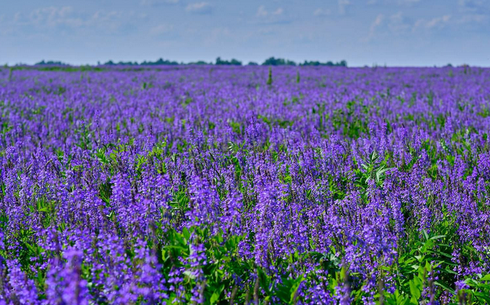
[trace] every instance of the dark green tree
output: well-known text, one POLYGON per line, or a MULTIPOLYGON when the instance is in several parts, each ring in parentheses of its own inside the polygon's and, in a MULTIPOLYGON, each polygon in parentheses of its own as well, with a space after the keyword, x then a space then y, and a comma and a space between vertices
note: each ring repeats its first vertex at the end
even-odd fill
POLYGON ((215 66, 216 65, 232 65, 241 66, 242 64, 242 62, 235 59, 231 59, 230 61, 224 60, 222 60, 219 56, 216 60, 215 66))
POLYGON ((294 61, 282 59, 283 58, 277 58, 271 57, 267 59, 266 59, 262 65, 267 66, 276 66, 285 65, 296 66, 296 64, 294 61))
POLYGON ((37 65, 57 65, 64 66, 69 65, 60 61, 55 61, 49 60, 47 61, 43 60, 37 63, 34 64, 37 65))

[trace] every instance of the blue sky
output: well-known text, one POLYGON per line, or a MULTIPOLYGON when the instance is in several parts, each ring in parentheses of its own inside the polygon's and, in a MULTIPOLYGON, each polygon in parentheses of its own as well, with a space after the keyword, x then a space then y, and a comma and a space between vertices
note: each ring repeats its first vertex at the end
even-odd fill
POLYGON ((245 62, 252 61, 262 62, 266 58, 272 56, 301 61, 305 60, 338 61, 345 59, 350 66, 374 65, 405 66, 427 66, 464 63, 481 66, 490 66, 490 0, 271 0, 267 1, 249 0, 93 0, 74 1, 65 0, 3 1, 0 13, 0 64, 33 63, 42 60, 59 60, 75 64, 93 64, 99 61, 116 60, 133 61, 154 60, 161 57, 184 62, 199 60, 214 61, 219 55, 224 59, 236 58, 245 62))

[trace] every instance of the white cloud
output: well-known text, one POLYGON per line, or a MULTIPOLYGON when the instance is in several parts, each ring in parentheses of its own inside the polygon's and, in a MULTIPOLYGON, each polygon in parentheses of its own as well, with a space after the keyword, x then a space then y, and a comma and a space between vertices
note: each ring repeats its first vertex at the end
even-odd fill
POLYGON ((465 15, 461 17, 458 21, 458 23, 466 24, 469 23, 474 23, 481 24, 485 23, 489 20, 489 16, 481 14, 472 14, 470 15, 465 15))
POLYGON ((141 20, 147 17, 145 14, 137 14, 133 12, 107 11, 98 11, 90 14, 76 11, 70 6, 58 7, 43 7, 27 13, 18 13, 14 14, 13 18, 4 21, 3 28, 8 30, 9 33, 24 33, 35 34, 44 33, 47 31, 57 30, 63 33, 78 31, 96 30, 100 33, 130 32, 136 28, 134 21, 138 19, 141 20))
POLYGON ((466 25, 466 26, 473 25, 480 26, 483 24, 487 24, 489 20, 489 16, 482 14, 469 14, 460 16, 446 15, 433 18, 429 20, 420 19, 415 22, 414 26, 414 30, 419 29, 441 29, 450 26, 458 26, 456 27, 461 28, 466 25))
POLYGON ((351 4, 350 1, 351 0, 338 0, 338 6, 339 14, 344 15, 346 12, 346 8, 351 4))
POLYGON ((388 27, 393 34, 399 35, 407 32, 411 30, 412 25, 411 24, 400 11, 399 13, 394 14, 389 17, 389 20, 388 27))
POLYGON ((176 4, 180 3, 180 0, 141 0, 141 3, 142 5, 155 6, 163 5, 176 4))
POLYGON ((150 31, 151 34, 157 36, 171 32, 173 29, 173 25, 163 24, 157 26, 152 28, 150 31))
POLYGON ((47 7, 34 10, 30 14, 26 16, 21 14, 17 14, 15 19, 17 23, 24 24, 31 24, 37 26, 41 26, 54 27, 60 25, 78 27, 83 25, 89 20, 85 20, 78 16, 74 16, 74 11, 72 7, 67 6, 65 7, 47 7))
POLYGON ((205 2, 198 2, 196 3, 191 3, 187 5, 186 10, 188 12, 200 14, 207 14, 212 12, 212 7, 209 3, 205 2))
POLYGON ((448 24, 452 17, 451 15, 444 15, 444 16, 433 18, 429 20, 421 19, 417 20, 414 25, 414 30, 421 28, 428 29, 438 28, 442 28, 448 24))
POLYGON ((414 20, 406 16, 401 12, 387 16, 383 14, 379 14, 370 25, 368 35, 362 40, 368 42, 374 39, 384 38, 384 39, 410 35, 419 35, 449 28, 454 29, 482 28, 482 25, 487 25, 490 21, 490 17, 483 14, 449 15, 449 14, 429 18, 414 20))
POLYGON ((256 15, 258 17, 277 16, 279 16, 283 14, 284 13, 284 9, 280 7, 275 10, 271 12, 266 10, 265 5, 264 7, 263 5, 259 7, 257 12, 256 15))
POLYGON ((268 15, 268 12, 263 5, 259 7, 257 13, 255 14, 259 17, 264 17, 268 15))
POLYGON ((313 13, 314 16, 326 16, 331 14, 331 11, 327 9, 317 8, 319 9, 316 9, 313 13))
POLYGON ((400 12, 387 16, 379 14, 371 24, 369 30, 369 34, 363 41, 370 41, 378 36, 389 35, 393 36, 398 36, 409 33, 414 25, 400 12))
POLYGON ((370 27, 370 30, 368 36, 363 40, 368 41, 369 41, 375 37, 377 29, 378 28, 383 24, 385 18, 383 14, 379 14, 376 18, 372 23, 370 27))
POLYGON ((279 8, 277 9, 270 14, 274 15, 282 15, 283 11, 284 12, 283 8, 279 8))

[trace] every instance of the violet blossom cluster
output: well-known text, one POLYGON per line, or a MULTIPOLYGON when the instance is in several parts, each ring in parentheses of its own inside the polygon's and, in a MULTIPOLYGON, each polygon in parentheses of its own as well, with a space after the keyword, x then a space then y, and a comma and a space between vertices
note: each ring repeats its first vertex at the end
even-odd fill
POLYGON ((388 304, 449 304, 461 302, 489 302, 490 275, 490 70, 476 67, 412 68, 275 67, 239 67, 188 66, 172 67, 105 68, 101 70, 52 71, 25 67, 10 71, 4 68, 0 72, 0 304, 374 304, 379 301, 388 304))

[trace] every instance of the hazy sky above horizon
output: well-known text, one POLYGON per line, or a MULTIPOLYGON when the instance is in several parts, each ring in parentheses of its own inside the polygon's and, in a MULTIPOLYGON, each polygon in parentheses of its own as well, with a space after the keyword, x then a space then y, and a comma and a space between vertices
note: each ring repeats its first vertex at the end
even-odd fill
POLYGON ((200 60, 213 61, 219 56, 224 59, 236 58, 245 62, 252 61, 261 62, 271 56, 301 61, 306 60, 334 61, 347 60, 349 66, 373 65, 408 66, 458 65, 464 63, 481 66, 490 66, 490 0, 271 0, 267 1, 251 0, 86 0, 82 1, 64 0, 52 0, 36 1, 19 0, 2 2, 0 13, 0 64, 33 63, 43 60, 58 60, 74 64, 93 64, 100 60, 131 61, 155 60, 161 58, 186 62, 200 60))

